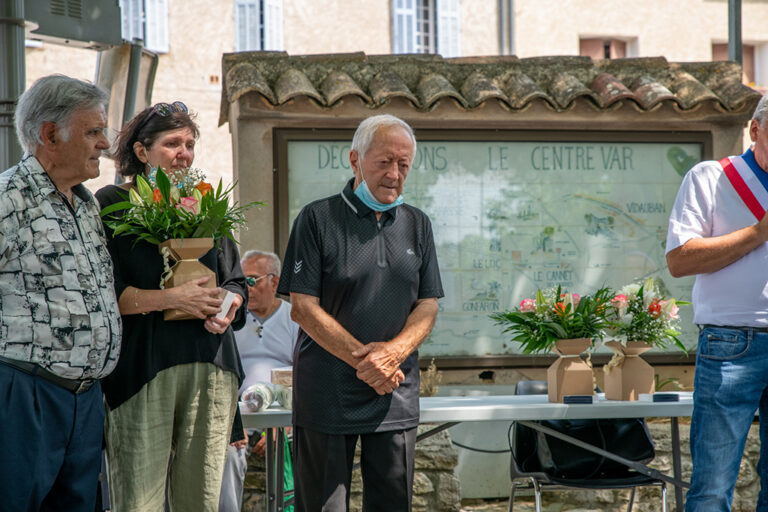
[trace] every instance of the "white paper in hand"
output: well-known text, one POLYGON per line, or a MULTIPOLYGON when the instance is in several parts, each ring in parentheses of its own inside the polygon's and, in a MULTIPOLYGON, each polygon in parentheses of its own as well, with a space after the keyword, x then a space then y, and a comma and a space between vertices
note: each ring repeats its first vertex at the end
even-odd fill
POLYGON ((221 311, 214 316, 219 319, 225 318, 231 307, 235 297, 235 293, 227 290, 223 290, 226 294, 223 298, 223 302, 221 306, 221 311))

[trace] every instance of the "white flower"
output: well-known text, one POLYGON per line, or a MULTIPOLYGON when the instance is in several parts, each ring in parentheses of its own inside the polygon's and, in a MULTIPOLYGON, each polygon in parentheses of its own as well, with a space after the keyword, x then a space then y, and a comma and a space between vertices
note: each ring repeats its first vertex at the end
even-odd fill
POLYGON ((640 284, 635 283, 629 284, 624 286, 618 293, 625 295, 630 301, 635 299, 640 288, 640 284))

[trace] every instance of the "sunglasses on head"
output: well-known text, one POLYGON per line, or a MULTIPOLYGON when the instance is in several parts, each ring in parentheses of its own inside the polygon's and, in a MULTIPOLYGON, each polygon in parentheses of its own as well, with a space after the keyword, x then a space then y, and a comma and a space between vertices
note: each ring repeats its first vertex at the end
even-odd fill
POLYGON ((164 102, 158 103, 153 106, 150 112, 143 122, 140 128, 135 133, 139 133, 148 123, 154 115, 158 115, 161 117, 166 117, 174 113, 179 112, 188 113, 188 108, 182 101, 176 101, 170 104, 164 102))
POLYGON ((268 274, 258 275, 254 275, 246 276, 246 281, 248 285, 248 286, 252 287, 256 285, 256 283, 269 276, 276 276, 276 274, 272 273, 266 273, 268 274))

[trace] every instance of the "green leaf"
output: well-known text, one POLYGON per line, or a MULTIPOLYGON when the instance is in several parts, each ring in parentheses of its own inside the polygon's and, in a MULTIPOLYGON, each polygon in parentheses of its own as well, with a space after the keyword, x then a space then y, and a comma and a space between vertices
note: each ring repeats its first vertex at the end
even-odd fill
POLYGON ((108 215, 116 211, 128 210, 134 207, 132 203, 128 201, 120 201, 122 202, 115 203, 106 207, 102 209, 100 213, 101 217, 108 215))
POLYGON ((167 176, 162 168, 158 168, 155 178, 158 188, 166 204, 171 204, 171 184, 167 176))
POLYGON ((140 174, 136 176, 136 183, 139 194, 145 203, 154 203, 154 198, 153 191, 147 180, 140 174))

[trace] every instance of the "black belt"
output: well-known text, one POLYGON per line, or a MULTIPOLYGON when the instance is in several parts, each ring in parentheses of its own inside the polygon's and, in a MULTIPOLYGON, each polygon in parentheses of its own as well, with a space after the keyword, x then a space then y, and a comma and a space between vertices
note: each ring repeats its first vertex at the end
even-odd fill
POLYGON ((0 356, 0 364, 4 364, 29 375, 36 376, 53 383, 63 388, 76 394, 79 394, 87 391, 96 383, 96 379, 85 379, 81 380, 67 379, 59 376, 49 371, 34 363, 27 362, 10 359, 0 356))
POLYGON ((710 324, 704 324, 700 325, 701 329, 710 328, 714 328, 729 329, 738 330, 746 332, 750 331, 764 333, 768 332, 768 327, 761 327, 739 326, 716 325, 710 324))

